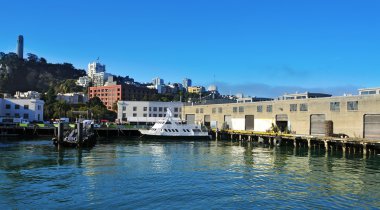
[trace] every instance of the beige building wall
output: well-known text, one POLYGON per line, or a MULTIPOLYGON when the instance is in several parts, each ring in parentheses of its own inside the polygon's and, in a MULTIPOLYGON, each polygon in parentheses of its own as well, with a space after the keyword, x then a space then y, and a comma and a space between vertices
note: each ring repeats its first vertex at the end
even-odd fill
MULTIPOLYGON (((246 115, 254 115, 255 122, 265 121, 267 119, 271 119, 274 123, 276 120, 276 115, 285 114, 288 116, 288 127, 293 133, 310 135, 311 115, 318 114, 325 114, 325 120, 329 120, 333 121, 333 130, 335 134, 345 134, 351 137, 357 137, 362 138, 364 133, 364 116, 367 114, 380 114, 380 95, 361 95, 359 96, 348 96, 321 98, 286 100, 280 100, 260 102, 223 104, 200 105, 186 106, 183 109, 183 116, 194 114, 196 123, 204 123, 204 115, 210 115, 210 121, 217 121, 218 128, 222 129, 223 123, 226 115, 230 115, 233 118, 245 118, 246 115), (347 110, 347 102, 358 101, 358 110, 347 110), (334 111, 330 110, 330 102, 340 102, 339 111, 334 111), (297 111, 291 111, 290 109, 291 104, 297 104, 297 111), (307 111, 300 111, 301 104, 307 104, 307 111), (267 105, 272 105, 272 112, 267 112, 267 105), (262 112, 258 112, 257 107, 262 105, 262 112), (241 107, 239 113, 239 107, 241 107)), ((254 130, 257 130, 261 126, 254 124, 254 130)))

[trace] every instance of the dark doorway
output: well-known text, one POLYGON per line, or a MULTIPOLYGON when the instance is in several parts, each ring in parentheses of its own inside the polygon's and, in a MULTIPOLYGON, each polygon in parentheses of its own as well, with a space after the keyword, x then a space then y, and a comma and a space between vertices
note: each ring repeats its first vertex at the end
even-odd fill
POLYGON ((285 114, 278 114, 280 115, 276 115, 276 126, 278 127, 279 131, 284 132, 289 128, 287 128, 288 124, 288 116, 285 114))

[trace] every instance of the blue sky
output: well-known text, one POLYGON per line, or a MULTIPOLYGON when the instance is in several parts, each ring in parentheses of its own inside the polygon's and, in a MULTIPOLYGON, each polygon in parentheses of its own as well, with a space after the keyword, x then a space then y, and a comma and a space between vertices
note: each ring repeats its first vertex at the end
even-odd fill
POLYGON ((319 91, 339 95, 346 93, 357 93, 356 88, 380 86, 380 1, 376 0, 205 0, 163 0, 103 1, 99 0, 85 1, 64 0, 66 1, 22 0, 16 1, 0 0, 1 19, 0 30, 0 51, 5 52, 15 51, 17 36, 24 35, 26 53, 34 53, 54 63, 68 62, 79 68, 85 69, 88 63, 99 57, 101 62, 105 64, 109 73, 124 76, 130 76, 141 82, 149 82, 153 78, 159 76, 167 82, 181 82, 184 77, 193 79, 193 84, 207 86, 215 82, 223 94, 242 92, 246 95, 265 97, 275 97, 287 92, 319 91))

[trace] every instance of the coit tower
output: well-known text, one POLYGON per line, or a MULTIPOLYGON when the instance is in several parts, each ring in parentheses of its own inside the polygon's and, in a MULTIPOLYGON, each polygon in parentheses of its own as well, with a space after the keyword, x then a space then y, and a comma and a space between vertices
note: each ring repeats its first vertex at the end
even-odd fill
POLYGON ((22 35, 20 35, 18 36, 17 45, 17 52, 18 58, 23 59, 23 50, 24 40, 22 35))

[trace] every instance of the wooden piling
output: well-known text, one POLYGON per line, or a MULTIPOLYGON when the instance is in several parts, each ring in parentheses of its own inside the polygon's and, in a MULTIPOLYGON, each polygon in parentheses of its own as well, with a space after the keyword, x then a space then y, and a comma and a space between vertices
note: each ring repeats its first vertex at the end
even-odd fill
POLYGON ((64 136, 64 124, 60 122, 59 124, 58 122, 58 137, 57 135, 58 139, 58 144, 61 144, 63 142, 64 136))
POLYGON ((82 145, 83 141, 83 124, 79 122, 78 124, 77 122, 77 136, 78 146, 80 147, 82 145))
POLYGON ((329 147, 328 140, 324 140, 324 142, 325 150, 328 151, 329 149, 329 147))

